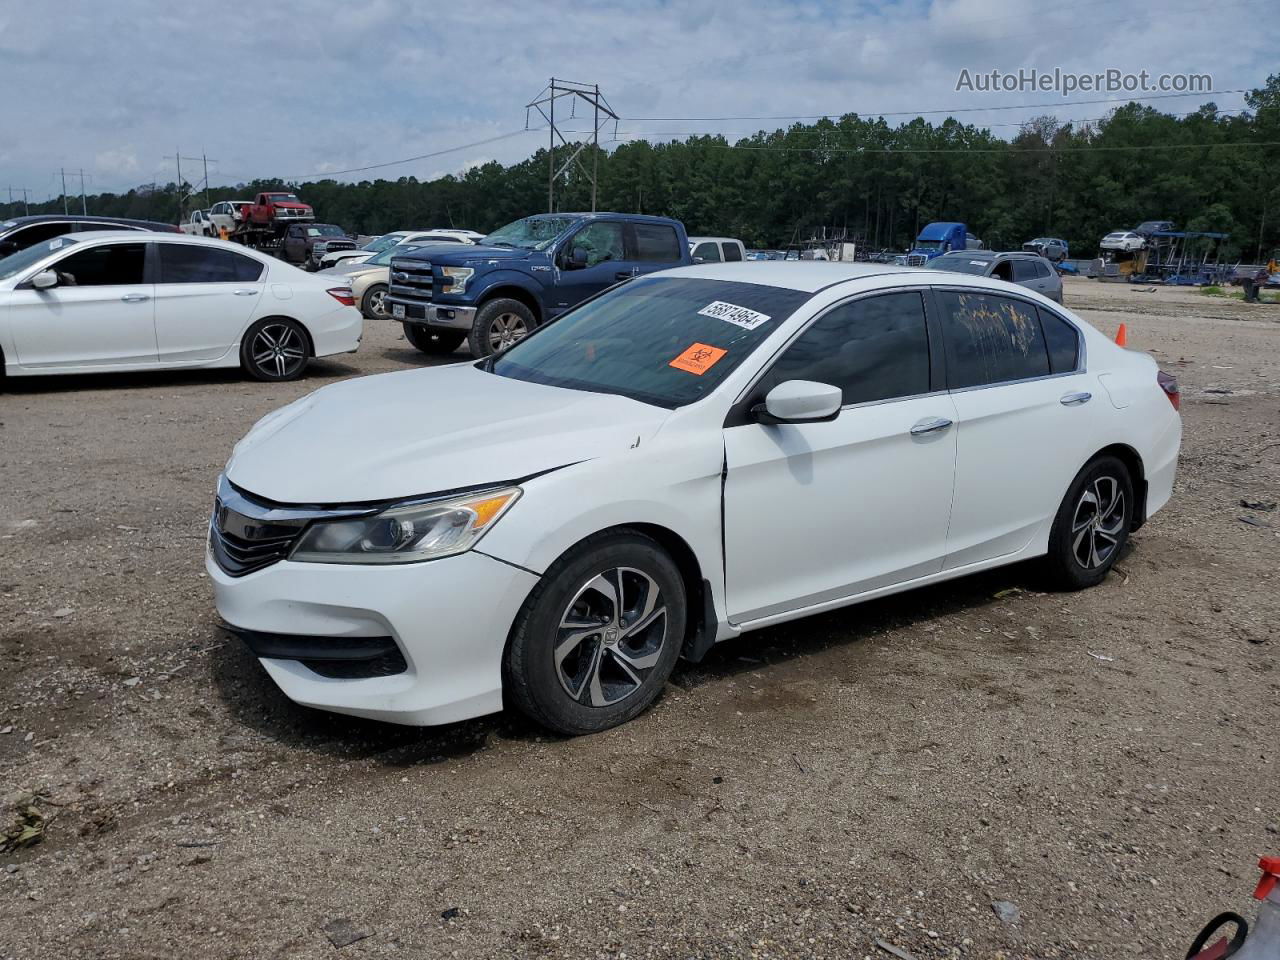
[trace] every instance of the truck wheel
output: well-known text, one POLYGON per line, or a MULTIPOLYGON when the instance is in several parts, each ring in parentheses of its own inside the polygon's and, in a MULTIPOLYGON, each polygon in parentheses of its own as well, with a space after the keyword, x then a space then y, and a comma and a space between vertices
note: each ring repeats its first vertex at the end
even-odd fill
POLYGON ((388 315, 385 305, 385 297, 388 289, 386 284, 373 284, 366 291, 362 298, 360 308, 362 313, 367 319, 382 320, 387 319, 388 315))
POLYGON ((489 302, 480 308, 467 338, 472 354, 478 358, 487 357, 520 341, 535 328, 535 319, 531 310, 517 299, 499 298, 489 302))
POLYGON ((433 355, 444 355, 452 353, 464 340, 466 335, 462 331, 446 330, 436 331, 422 325, 403 323, 405 338, 415 347, 422 352, 433 355))

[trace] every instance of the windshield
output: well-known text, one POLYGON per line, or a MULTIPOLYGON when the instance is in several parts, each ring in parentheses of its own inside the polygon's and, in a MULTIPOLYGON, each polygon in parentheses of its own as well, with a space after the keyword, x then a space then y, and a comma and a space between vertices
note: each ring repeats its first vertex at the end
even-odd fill
POLYGON ((345 235, 339 227, 332 225, 318 225, 305 228, 307 235, 312 237, 321 236, 332 237, 345 235))
POLYGON ((362 248, 366 251, 370 251, 376 253, 380 253, 396 246, 401 239, 403 235, 386 235, 373 239, 362 248))
POLYGON ((979 275, 984 275, 991 265, 992 261, 988 259, 971 259, 965 256, 944 256, 932 259, 924 265, 926 268, 940 270, 958 272, 979 275))
POLYGON ((0 260, 0 281, 9 279, 52 253, 74 244, 76 241, 66 237, 58 237, 44 242, 35 244, 0 260))
POLYGON ((300 202, 295 194, 276 193, 266 195, 267 202, 300 202))
POLYGON ((537 333, 487 362, 488 371, 508 378, 585 391, 614 394, 670 409, 690 404, 711 393, 787 317, 811 296, 808 292, 749 283, 678 277, 655 277, 627 282, 570 312, 537 333))
POLYGON ((410 252, 419 248, 420 244, 396 244, 364 262, 367 265, 389 265, 392 258, 410 252))
POLYGON ((915 244, 915 249, 920 250, 940 250, 942 247, 942 241, 920 240, 918 239, 915 244))
POLYGON ((483 238, 482 244, 544 250, 574 222, 571 218, 542 216, 525 218, 506 225, 483 238))

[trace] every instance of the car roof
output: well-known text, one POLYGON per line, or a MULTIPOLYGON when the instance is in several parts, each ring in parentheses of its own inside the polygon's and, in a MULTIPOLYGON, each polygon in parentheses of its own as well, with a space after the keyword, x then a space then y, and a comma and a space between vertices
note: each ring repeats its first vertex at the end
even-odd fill
POLYGON ((0 222, 0 228, 9 229, 14 227, 47 222, 64 222, 145 225, 151 227, 162 227, 168 230, 176 229, 173 225, 163 222, 137 219, 125 217, 108 217, 92 215, 56 214, 42 214, 7 218, 0 222))
POLYGON ((751 283, 792 289, 813 293, 841 282, 895 274, 920 274, 919 270, 892 264, 848 263, 825 261, 744 261, 738 262, 695 265, 664 271, 664 275, 751 283))
POLYGON ((89 241, 117 239, 138 242, 158 241, 168 243, 182 243, 207 246, 217 246, 252 255, 259 259, 274 260, 273 258, 240 244, 215 238, 203 237, 178 232, 170 233, 155 233, 146 231, 124 230, 96 230, 79 232, 69 236, 77 243, 89 241))
POLYGON ((741 243, 737 238, 718 236, 688 236, 689 243, 696 243, 712 241, 721 242, 728 242, 741 243))

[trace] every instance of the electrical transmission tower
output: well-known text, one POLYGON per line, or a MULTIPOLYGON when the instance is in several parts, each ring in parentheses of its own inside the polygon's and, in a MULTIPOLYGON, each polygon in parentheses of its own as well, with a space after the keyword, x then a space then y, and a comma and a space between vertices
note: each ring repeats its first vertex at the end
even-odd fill
POLYGON ((557 79, 553 77, 533 101, 526 105, 526 129, 528 125, 529 110, 536 109, 549 125, 548 178, 548 213, 555 210, 555 182, 575 163, 591 184, 591 211, 595 213, 597 202, 598 144, 600 131, 611 119, 616 125, 619 118, 600 91, 599 84, 585 84, 557 79), (592 108, 592 128, 590 138, 575 143, 567 139, 556 121, 557 101, 568 98, 568 103, 561 105, 561 118, 565 119, 564 107, 569 106, 569 119, 576 119, 576 110, 579 100, 592 108), (592 148, 592 164, 589 172, 578 158, 589 143, 592 148), (557 138, 563 148, 573 150, 557 169, 556 164, 557 138))

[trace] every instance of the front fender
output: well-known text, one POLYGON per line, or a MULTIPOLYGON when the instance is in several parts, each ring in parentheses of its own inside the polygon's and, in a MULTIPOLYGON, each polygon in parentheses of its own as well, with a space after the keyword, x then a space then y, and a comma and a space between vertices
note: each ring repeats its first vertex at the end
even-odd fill
POLYGON ((559 469, 526 482, 520 502, 478 543, 476 550, 541 575, 570 548, 590 536, 609 528, 646 524, 665 528, 680 537, 695 555, 701 578, 710 584, 716 610, 725 611, 721 502, 722 494, 723 445, 698 442, 691 435, 686 442, 663 443, 655 439, 636 449, 559 469))
POLYGON ((492 291, 502 287, 515 287, 523 291, 536 300, 539 304, 543 304, 543 294, 545 287, 529 274, 519 270, 502 268, 480 276, 478 285, 469 288, 466 298, 468 304, 478 306, 492 291))

